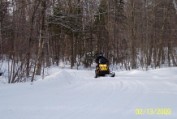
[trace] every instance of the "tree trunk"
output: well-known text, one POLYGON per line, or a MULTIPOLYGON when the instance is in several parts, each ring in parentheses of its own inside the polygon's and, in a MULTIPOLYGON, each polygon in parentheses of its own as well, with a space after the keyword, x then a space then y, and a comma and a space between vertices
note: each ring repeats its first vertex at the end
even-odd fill
POLYGON ((3 47, 2 34, 2 25, 0 20, 0 58, 1 60, 1 56, 3 55, 3 47))
POLYGON ((42 8, 41 15, 42 19, 41 17, 41 27, 39 39, 38 53, 37 58, 37 64, 36 64, 37 66, 36 69, 37 67, 36 71, 36 75, 41 75, 42 63, 44 59, 43 60, 44 56, 44 44, 45 30, 46 29, 45 26, 46 12, 46 1, 44 0, 42 0, 41 4, 42 8))

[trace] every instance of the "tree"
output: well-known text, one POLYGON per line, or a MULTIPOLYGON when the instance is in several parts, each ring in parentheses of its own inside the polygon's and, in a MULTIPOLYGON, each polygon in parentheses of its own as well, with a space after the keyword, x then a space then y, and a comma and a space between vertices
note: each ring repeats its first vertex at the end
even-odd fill
MULTIPOLYGON (((8 1, 4 0, 1 0, 0 3, 0 55, 4 55, 2 54, 4 53, 3 50, 3 33, 2 33, 4 30, 4 26, 3 28, 4 22, 4 20, 8 11, 8 3, 9 5, 8 1)), ((1 59, 1 56, 0 57, 1 59)))
POLYGON ((38 51, 36 65, 36 75, 41 75, 42 65, 42 64, 44 60, 44 46, 46 35, 46 13, 47 5, 46 0, 41 0, 41 14, 40 29, 39 40, 38 51))

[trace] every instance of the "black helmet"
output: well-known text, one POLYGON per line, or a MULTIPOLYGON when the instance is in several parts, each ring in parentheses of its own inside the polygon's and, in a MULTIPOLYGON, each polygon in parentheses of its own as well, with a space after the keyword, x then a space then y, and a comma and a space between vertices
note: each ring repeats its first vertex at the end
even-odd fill
POLYGON ((97 55, 99 56, 103 56, 103 53, 101 52, 97 55))
POLYGON ((105 55, 101 52, 95 54, 95 58, 102 56, 103 56, 105 55))

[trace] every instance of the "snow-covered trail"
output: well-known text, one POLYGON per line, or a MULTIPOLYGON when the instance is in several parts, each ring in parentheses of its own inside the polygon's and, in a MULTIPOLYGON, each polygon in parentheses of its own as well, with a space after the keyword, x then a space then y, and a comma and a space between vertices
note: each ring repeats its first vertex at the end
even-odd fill
POLYGON ((35 82, 32 86, 28 83, 22 84, 4 85, 0 85, 0 118, 5 119, 131 119, 173 119, 177 118, 177 68, 170 68, 147 71, 124 71, 116 72, 116 77, 113 78, 109 77, 102 77, 95 79, 94 76, 94 71, 78 70, 61 70, 55 68, 45 79, 35 82), (163 113, 156 113, 160 110, 162 111, 163 109, 172 111, 171 113, 166 115, 163 113))

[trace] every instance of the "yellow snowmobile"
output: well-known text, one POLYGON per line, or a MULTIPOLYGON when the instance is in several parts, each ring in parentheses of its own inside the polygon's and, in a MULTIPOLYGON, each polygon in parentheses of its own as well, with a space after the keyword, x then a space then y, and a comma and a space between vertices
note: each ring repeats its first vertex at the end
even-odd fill
POLYGON ((107 76, 114 77, 115 75, 115 73, 114 72, 110 72, 108 64, 98 64, 97 68, 96 66, 95 74, 95 78, 99 77, 100 76, 104 76, 109 75, 107 76))

